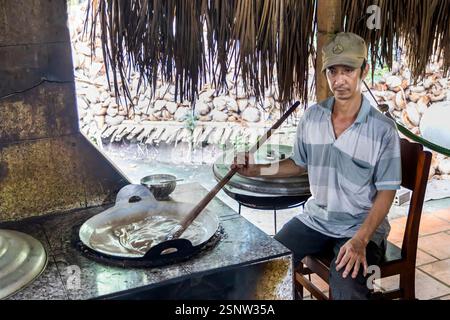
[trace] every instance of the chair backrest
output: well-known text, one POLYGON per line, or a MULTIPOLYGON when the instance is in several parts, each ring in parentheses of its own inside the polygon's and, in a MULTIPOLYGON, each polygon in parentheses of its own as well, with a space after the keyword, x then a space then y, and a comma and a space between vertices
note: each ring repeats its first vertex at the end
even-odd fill
POLYGON ((402 258, 405 259, 415 265, 420 221, 431 162, 432 156, 431 152, 423 151, 423 145, 416 143, 412 143, 405 139, 401 139, 402 186, 412 191, 412 194, 409 209, 405 232, 402 245, 402 258))

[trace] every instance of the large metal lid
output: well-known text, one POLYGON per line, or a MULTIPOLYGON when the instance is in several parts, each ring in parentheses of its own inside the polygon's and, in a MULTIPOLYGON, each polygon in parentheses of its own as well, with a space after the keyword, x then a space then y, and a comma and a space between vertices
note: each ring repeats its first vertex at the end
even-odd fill
MULTIPOLYGON (((227 186, 240 190, 246 191, 257 194, 289 196, 310 195, 309 179, 307 174, 285 178, 255 177, 247 177, 235 174, 232 179, 228 182, 227 186)), ((292 153, 292 147, 284 145, 264 145, 255 153, 255 163, 269 163, 289 158, 292 153)), ((228 172, 234 157, 233 151, 229 151, 217 160, 213 167, 213 173, 217 181, 221 180, 228 172)))
POLYGON ((9 230, 0 230, 0 299, 6 298, 20 290, 29 284, 39 276, 45 268, 47 261, 47 255, 43 246, 39 241, 28 235, 20 232, 9 230))

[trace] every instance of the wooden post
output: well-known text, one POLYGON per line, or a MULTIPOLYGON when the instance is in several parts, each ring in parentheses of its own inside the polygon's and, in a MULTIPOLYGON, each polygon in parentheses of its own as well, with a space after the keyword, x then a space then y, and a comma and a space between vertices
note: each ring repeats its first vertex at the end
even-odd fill
POLYGON ((322 47, 331 39, 331 35, 342 31, 343 27, 341 24, 342 20, 342 0, 318 0, 317 16, 318 22, 317 52, 316 75, 316 92, 317 102, 324 100, 331 96, 332 94, 328 86, 326 78, 321 71, 322 67, 322 47))

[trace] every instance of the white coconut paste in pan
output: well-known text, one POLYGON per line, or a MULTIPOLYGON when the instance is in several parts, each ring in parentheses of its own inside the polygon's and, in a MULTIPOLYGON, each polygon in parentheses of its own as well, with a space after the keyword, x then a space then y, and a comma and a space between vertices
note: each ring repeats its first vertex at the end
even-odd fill
MULTIPOLYGON (((97 229, 92 236, 90 241, 93 246, 107 251, 113 248, 119 249, 122 253, 134 254, 142 256, 152 247, 164 241, 167 236, 175 227, 179 225, 177 220, 161 216, 151 216, 142 220, 130 223, 107 228, 97 229)), ((188 239, 194 244, 200 242, 204 238, 207 231, 200 223, 194 221, 182 235, 181 238, 188 239)))

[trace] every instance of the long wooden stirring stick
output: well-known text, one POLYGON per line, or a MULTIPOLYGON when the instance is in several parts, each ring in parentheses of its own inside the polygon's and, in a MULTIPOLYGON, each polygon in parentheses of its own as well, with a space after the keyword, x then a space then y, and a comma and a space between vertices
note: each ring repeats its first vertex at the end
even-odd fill
MULTIPOLYGON (((166 238, 166 240, 170 240, 179 238, 182 234, 191 224, 215 196, 229 181, 234 175, 238 170, 234 168, 229 171, 217 184, 202 200, 198 203, 180 223, 180 225, 175 231, 170 233, 166 238)), ((301 103, 297 101, 294 105, 290 107, 280 119, 270 128, 266 134, 259 138, 257 142, 249 151, 249 153, 255 153, 271 136, 274 131, 279 128, 281 124, 285 121, 300 104, 301 103)))

